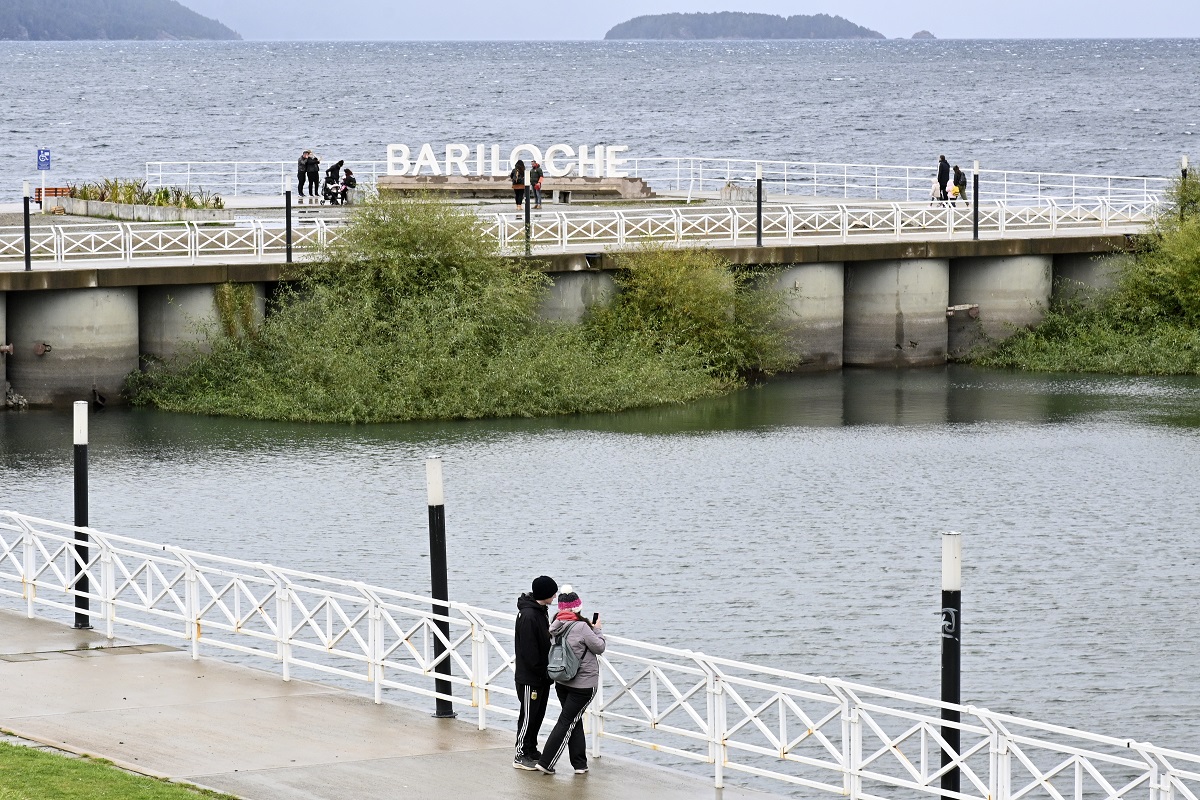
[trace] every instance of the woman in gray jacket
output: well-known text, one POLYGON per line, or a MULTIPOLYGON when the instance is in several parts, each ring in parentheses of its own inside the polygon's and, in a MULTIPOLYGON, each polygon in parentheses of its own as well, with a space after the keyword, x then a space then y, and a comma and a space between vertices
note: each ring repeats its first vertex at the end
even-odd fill
POLYGON ((580 659, 579 668, 573 679, 554 684, 562 708, 559 718, 547 739, 536 768, 547 776, 555 774, 554 765, 566 748, 575 774, 586 774, 588 770, 585 740, 581 720, 595 693, 599 680, 599 664, 597 656, 605 651, 606 643, 601 624, 597 619, 594 625, 582 616, 582 601, 569 585, 564 585, 558 599, 558 613, 548 629, 552 638, 566 630, 565 642, 580 659))

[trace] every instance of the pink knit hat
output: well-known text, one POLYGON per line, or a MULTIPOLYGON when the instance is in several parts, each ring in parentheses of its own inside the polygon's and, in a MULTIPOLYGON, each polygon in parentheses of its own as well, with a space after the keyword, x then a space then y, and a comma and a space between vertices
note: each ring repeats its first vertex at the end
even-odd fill
POLYGON ((558 606, 559 612, 568 611, 572 611, 577 613, 582 606, 582 601, 570 584, 561 586, 562 590, 558 597, 558 606))

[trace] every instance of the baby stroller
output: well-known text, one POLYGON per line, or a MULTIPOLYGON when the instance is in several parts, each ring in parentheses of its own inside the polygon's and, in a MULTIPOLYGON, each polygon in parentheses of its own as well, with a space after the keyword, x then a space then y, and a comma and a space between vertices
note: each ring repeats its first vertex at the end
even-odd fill
POLYGON ((334 182, 327 174, 322 187, 322 203, 328 202, 331 205, 340 205, 343 201, 343 190, 340 181, 334 182))

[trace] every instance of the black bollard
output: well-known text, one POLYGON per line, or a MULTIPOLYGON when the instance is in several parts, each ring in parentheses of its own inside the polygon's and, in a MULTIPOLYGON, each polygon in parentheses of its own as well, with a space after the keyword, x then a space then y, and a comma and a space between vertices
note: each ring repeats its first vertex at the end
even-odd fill
MULTIPOLYGON (((961 661, 960 656, 962 623, 961 614, 961 563, 962 555, 961 534, 947 531, 942 538, 942 547, 941 678, 942 682, 941 699, 943 703, 958 705, 961 700, 961 661)), ((960 771, 957 766, 943 773, 940 786, 944 792, 960 792, 960 771)), ((943 725, 941 729, 942 737, 955 755, 960 753, 960 728, 943 725)), ((960 714, 957 710, 943 709, 941 714, 943 722, 960 723, 960 714)), ((943 769, 953 762, 952 755, 943 749, 941 763, 943 769)))
POLYGON ((24 243, 24 267, 26 271, 31 271, 32 267, 31 262, 31 237, 30 204, 30 192, 29 183, 25 182, 23 188, 23 207, 24 243))
POLYGON ((524 228, 525 240, 525 256, 531 255, 531 219, 530 196, 530 189, 528 185, 524 188, 524 216, 525 224, 524 228))
POLYGON ((285 190, 285 229, 286 251, 286 263, 293 263, 293 244, 292 221, 292 192, 289 190, 285 190))
POLYGON ((763 185, 762 168, 761 164, 756 164, 756 246, 760 248, 763 246, 762 214, 763 206, 763 185))
POLYGON ((973 238, 978 241, 979 238, 980 206, 979 186, 980 184, 979 173, 979 162, 975 160, 973 168, 973 200, 974 204, 973 211, 973 238))
MULTIPOLYGON (((74 416, 74 525, 77 529, 88 527, 88 401, 76 401, 73 408, 74 416)), ((75 608, 74 629, 91 629, 90 618, 90 602, 87 596, 89 589, 89 580, 82 564, 86 564, 89 558, 88 535, 76 529, 74 537, 76 542, 74 546, 75 558, 73 565, 73 586, 75 593, 75 608)))
MULTIPOLYGON (((433 613, 442 616, 449 616, 448 597, 448 588, 444 497, 442 479, 442 462, 440 456, 430 456, 426 462, 432 596, 435 601, 432 606, 433 613)), ((452 701, 446 698, 452 694, 452 684, 444 678, 435 678, 436 706, 434 718, 452 718, 456 716, 452 701)), ((449 676, 451 662, 447 659, 436 664, 435 671, 438 675, 449 676)), ((445 639, 449 641, 449 623, 439 619, 434 623, 445 639)), ((445 653, 445 646, 441 639, 434 639, 434 659, 445 653)))

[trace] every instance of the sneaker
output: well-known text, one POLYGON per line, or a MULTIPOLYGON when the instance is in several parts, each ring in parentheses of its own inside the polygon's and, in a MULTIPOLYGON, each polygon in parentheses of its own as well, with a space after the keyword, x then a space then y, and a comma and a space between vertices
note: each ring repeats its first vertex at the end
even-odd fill
POLYGON ((581 768, 574 768, 574 773, 578 775, 581 774, 586 774, 589 772, 589 768, 585 766, 581 768))
POLYGON ((535 765, 537 770, 548 776, 552 776, 556 774, 554 769, 551 767, 545 767, 540 762, 535 765))
POLYGON ((537 768, 537 762, 532 759, 527 757, 525 757, 514 760, 513 765, 515 769, 530 771, 535 771, 537 768))

